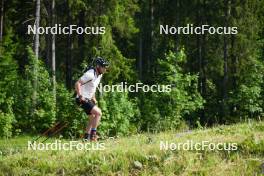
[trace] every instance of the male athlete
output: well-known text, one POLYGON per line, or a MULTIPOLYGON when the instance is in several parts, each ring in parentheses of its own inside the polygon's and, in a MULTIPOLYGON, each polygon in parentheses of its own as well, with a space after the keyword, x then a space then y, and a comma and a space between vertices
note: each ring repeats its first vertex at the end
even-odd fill
POLYGON ((95 61, 95 67, 96 68, 92 67, 86 71, 82 77, 77 81, 75 85, 75 89, 77 94, 76 99, 77 104, 84 109, 87 115, 90 115, 89 121, 86 130, 84 137, 85 141, 86 140, 96 141, 97 139, 96 130, 99 124, 102 113, 100 108, 96 105, 97 102, 95 96, 96 89, 99 84, 103 74, 106 72, 106 68, 109 64, 106 60, 100 57, 97 57, 95 61))

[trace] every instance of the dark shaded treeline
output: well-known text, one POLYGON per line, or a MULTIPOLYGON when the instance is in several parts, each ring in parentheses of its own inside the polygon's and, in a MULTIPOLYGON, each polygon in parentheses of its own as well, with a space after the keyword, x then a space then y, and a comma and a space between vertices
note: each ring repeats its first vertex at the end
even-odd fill
POLYGON ((14 1, 1 0, 0 33, 1 49, 2 83, 1 89, 2 101, 1 111, 3 119, 10 115, 10 121, 5 121, 8 131, 19 129, 26 131, 26 126, 32 121, 35 130, 47 127, 57 120, 69 119, 79 121, 68 130, 72 132, 81 126, 86 117, 80 112, 73 114, 76 108, 72 102, 68 104, 64 101, 72 101, 71 92, 75 81, 81 73, 85 65, 90 64, 95 56, 102 56, 110 60, 111 64, 110 70, 103 80, 103 84, 114 84, 126 81, 131 84, 141 81, 146 84, 174 84, 173 90, 170 94, 138 93, 122 94, 118 93, 98 95, 101 100, 100 105, 105 110, 106 118, 105 123, 101 127, 105 134, 117 134, 121 131, 128 131, 155 130, 180 127, 185 122, 191 126, 204 125, 211 125, 217 123, 233 123, 249 118, 261 117, 263 113, 263 31, 264 2, 255 0, 219 0, 215 1, 203 0, 166 0, 162 1, 152 0, 80 0, 14 1), (38 6, 39 10, 39 26, 45 27, 60 24, 65 27, 73 24, 83 27, 88 26, 105 27, 105 35, 74 34, 70 35, 54 35, 50 34, 36 35, 27 35, 27 25, 38 24, 38 6), (239 34, 233 35, 210 34, 198 35, 194 34, 186 35, 160 34, 160 25, 167 25, 177 27, 184 27, 188 24, 195 26, 208 25, 216 27, 220 26, 237 27, 239 34), (5 83, 16 80, 25 91, 10 92, 10 86, 18 87, 18 85, 9 85, 5 83), (27 97, 28 103, 16 105, 17 98, 22 96, 27 97), (112 110, 110 102, 118 107, 121 102, 124 111, 112 110), (37 68, 47 70, 50 79, 46 82, 41 79, 46 78, 45 71, 41 74, 37 68), (48 95, 44 96, 39 87, 44 87, 48 95), (33 63, 37 57, 45 64, 33 63), (126 111, 126 106, 131 106, 132 110, 126 111), (119 124, 125 124, 123 128, 118 128, 119 124), (15 123, 22 118, 25 122, 15 123), (5 99, 13 99, 8 104, 5 99), (36 57, 30 52, 31 47, 36 57), (110 127, 112 122, 117 126, 110 127), (49 118, 43 122, 44 116, 49 118), (7 71, 13 68, 14 72, 7 71), (64 107, 69 110, 64 112, 64 107), (25 84, 33 87, 25 87, 25 84), (27 72, 28 67, 32 69, 27 72))

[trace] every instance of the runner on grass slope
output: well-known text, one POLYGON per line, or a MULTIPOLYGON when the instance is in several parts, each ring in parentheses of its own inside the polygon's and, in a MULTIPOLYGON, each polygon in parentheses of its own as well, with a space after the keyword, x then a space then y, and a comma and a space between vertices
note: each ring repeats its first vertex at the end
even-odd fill
POLYGON ((86 113, 89 117, 89 121, 87 125, 86 130, 84 137, 85 141, 86 140, 96 141, 97 139, 96 130, 99 124, 102 113, 100 108, 96 105, 97 103, 95 96, 96 89, 100 82, 103 74, 106 72, 106 69, 109 64, 106 60, 100 57, 97 57, 95 61, 95 67, 92 67, 87 70, 83 75, 75 84, 75 89, 77 94, 76 97, 76 103, 85 110, 86 113))

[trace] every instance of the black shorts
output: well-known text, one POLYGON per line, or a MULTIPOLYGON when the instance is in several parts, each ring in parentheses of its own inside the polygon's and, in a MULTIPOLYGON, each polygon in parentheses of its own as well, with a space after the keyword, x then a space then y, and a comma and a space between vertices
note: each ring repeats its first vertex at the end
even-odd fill
POLYGON ((89 115, 91 111, 95 105, 93 101, 89 100, 80 102, 79 98, 76 98, 76 101, 77 105, 84 109, 87 115, 88 114, 89 115))

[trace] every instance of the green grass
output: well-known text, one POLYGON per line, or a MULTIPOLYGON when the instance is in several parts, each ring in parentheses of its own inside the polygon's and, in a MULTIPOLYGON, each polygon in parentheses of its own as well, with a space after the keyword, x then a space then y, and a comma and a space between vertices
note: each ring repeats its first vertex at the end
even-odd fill
MULTIPOLYGON (((105 150, 83 150, 79 151, 75 150, 67 151, 56 150, 52 151, 35 151, 27 149, 27 142, 33 138, 29 136, 22 136, 11 139, 0 139, 0 175, 102 175, 196 175, 206 175, 211 176, 224 175, 228 176, 233 175, 261 175, 262 171, 261 165, 264 163, 264 122, 254 122, 250 124, 238 124, 230 126, 220 126, 213 128, 200 130, 196 130, 189 132, 170 132, 155 134, 143 134, 101 141, 105 144, 105 150), (167 141, 170 143, 183 143, 189 140, 197 142, 208 141, 215 143, 237 143, 237 150, 233 151, 211 151, 207 149, 199 151, 195 150, 160 150, 160 141, 167 141)), ((56 139, 46 141, 49 143, 56 139)))

